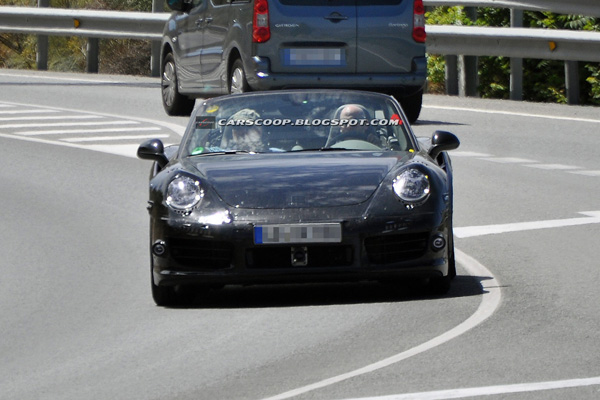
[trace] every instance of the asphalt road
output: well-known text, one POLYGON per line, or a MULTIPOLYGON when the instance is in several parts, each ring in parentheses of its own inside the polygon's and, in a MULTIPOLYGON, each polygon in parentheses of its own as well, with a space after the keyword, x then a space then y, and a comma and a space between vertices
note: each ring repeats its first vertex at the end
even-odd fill
POLYGON ((298 399, 448 399, 486 396, 490 399, 600 399, 600 316, 598 294, 600 267, 595 247, 600 233, 600 110, 593 108, 426 96, 422 117, 413 129, 423 137, 440 128, 457 134, 463 144, 453 155, 455 174, 455 220, 459 275, 447 297, 432 298, 411 290, 372 284, 302 285, 270 287, 231 288, 211 293, 192 307, 176 309, 155 307, 150 296, 148 251, 147 182, 150 163, 133 158, 135 147, 144 137, 155 135, 174 143, 187 120, 167 117, 162 111, 157 79, 63 74, 0 70, 0 144, 2 151, 1 185, 0 262, 0 399, 298 399), (73 121, 69 127, 51 125, 73 121))

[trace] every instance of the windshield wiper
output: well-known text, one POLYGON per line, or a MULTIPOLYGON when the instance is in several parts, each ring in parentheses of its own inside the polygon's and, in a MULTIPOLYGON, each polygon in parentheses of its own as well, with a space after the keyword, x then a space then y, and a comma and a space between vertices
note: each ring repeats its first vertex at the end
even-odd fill
POLYGON ((243 150, 224 150, 222 151, 210 152, 194 154, 190 156, 210 156, 221 155, 242 154, 246 154, 255 153, 243 150))
POLYGON ((322 147, 320 148, 313 148, 305 149, 293 150, 290 152, 299 152, 318 151, 346 151, 351 149, 336 147, 337 148, 327 147, 322 147))

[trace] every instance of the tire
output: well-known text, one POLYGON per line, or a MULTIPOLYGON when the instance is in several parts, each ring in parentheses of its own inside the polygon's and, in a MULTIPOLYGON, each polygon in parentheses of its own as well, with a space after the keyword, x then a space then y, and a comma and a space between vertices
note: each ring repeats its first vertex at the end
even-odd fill
POLYGON ((163 106, 168 115, 173 116, 189 116, 194 108, 195 100, 183 95, 179 93, 177 73, 177 68, 172 53, 167 53, 163 61, 161 71, 161 94, 163 106))
POLYGON ((448 238, 448 253, 449 251, 448 258, 448 276, 449 274, 451 280, 453 280, 456 276, 456 264, 455 260, 454 241, 452 225, 450 225, 449 233, 448 238))
POLYGON ((427 288, 429 293, 436 295, 445 295, 449 290, 451 286, 451 279, 450 274, 442 277, 430 278, 429 283, 427 288))
POLYGON ((230 94, 237 94, 247 92, 251 90, 247 82, 245 73, 242 61, 240 59, 236 59, 232 65, 229 77, 228 84, 230 94))
POLYGON ((175 287, 171 286, 158 286, 154 283, 154 279, 151 270, 151 288, 152 296, 154 301, 157 306, 167 306, 165 307, 175 306, 180 304, 180 300, 176 292, 175 287))
POLYGON ((395 96, 400 103, 408 119, 411 124, 416 122, 420 114, 422 108, 423 94, 423 88, 417 92, 411 95, 407 96, 395 96))

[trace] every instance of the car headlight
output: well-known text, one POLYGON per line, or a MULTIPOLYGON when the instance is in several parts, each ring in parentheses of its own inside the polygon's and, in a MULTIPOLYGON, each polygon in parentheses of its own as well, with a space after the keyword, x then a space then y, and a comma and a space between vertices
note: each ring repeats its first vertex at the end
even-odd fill
POLYGON ((170 207, 177 211, 189 211, 200 202, 204 195, 204 193, 199 180, 186 176, 176 176, 169 184, 167 190, 166 204, 170 207))
POLYGON ((430 185, 428 176, 417 168, 409 168, 396 177, 396 178, 393 182, 393 190, 398 197, 405 202, 414 203, 420 202, 427 198, 430 192, 430 185))

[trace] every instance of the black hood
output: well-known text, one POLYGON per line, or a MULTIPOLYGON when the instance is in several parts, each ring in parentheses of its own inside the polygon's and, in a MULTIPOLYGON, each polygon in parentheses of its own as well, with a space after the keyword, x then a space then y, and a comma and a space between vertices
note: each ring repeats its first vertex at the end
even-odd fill
MULTIPOLYGON (((281 209, 288 208, 349 206, 365 202, 369 199, 392 169, 401 161, 398 153, 364 152, 351 152, 353 153, 283 154, 232 155, 215 157, 196 157, 189 159, 194 167, 224 201, 232 207, 281 209)), ((406 159, 409 153, 403 153, 406 159)))

